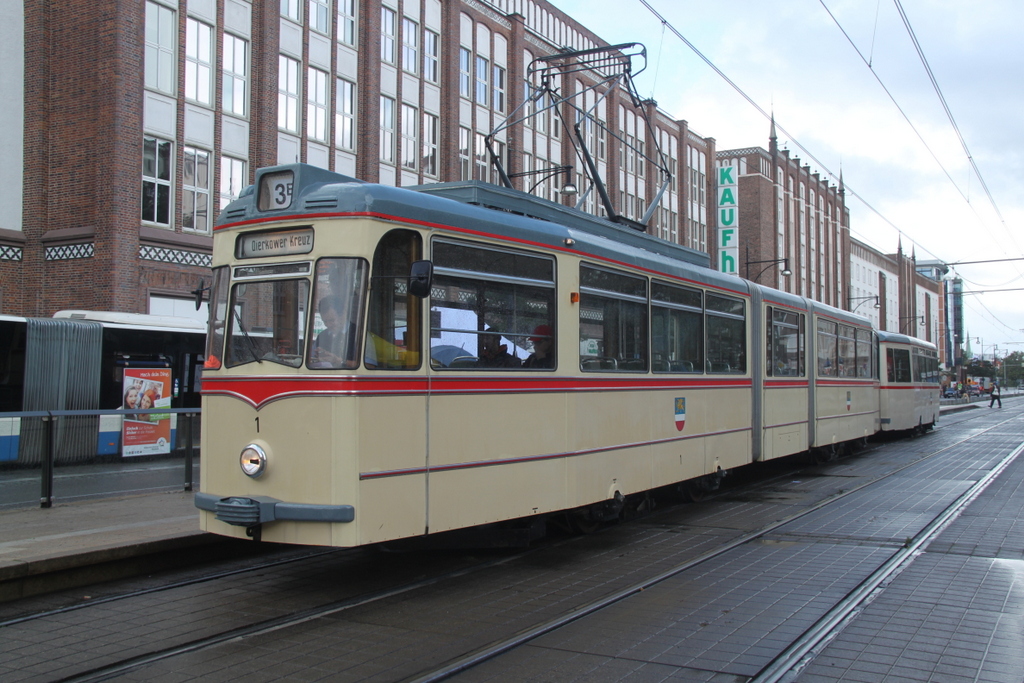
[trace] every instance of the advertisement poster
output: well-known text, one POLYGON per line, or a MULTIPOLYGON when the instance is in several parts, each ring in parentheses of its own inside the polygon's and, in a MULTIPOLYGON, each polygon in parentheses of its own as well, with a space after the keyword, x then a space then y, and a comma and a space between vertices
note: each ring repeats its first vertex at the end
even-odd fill
MULTIPOLYGON (((126 457, 170 453, 172 422, 170 413, 155 413, 151 414, 125 414, 122 427, 122 455, 126 457)), ((123 378, 123 410, 143 410, 159 408, 167 408, 171 407, 172 371, 168 368, 125 368, 123 378)))

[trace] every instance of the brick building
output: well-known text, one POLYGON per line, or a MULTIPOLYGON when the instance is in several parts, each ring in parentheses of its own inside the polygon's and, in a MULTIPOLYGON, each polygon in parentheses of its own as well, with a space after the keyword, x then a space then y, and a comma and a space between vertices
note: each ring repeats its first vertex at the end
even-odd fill
MULTIPOLYGON (((601 81, 592 72, 556 74, 552 85, 566 100, 554 106, 543 98, 527 103, 529 64, 564 50, 589 50, 607 45, 580 24, 542 0, 67 0, 61 3, 27 0, 0 8, 5 106, 0 114, 0 145, 5 161, 0 177, 0 313, 46 316, 63 307, 189 315, 190 293, 209 272, 212 218, 263 166, 303 161, 370 181, 402 186, 472 178, 496 181, 485 144, 488 134, 516 186, 562 202, 560 177, 536 172, 572 165, 583 209, 605 215, 609 207, 589 191, 567 126, 577 111, 591 112, 584 131, 606 185, 611 213, 636 222, 647 214, 668 172, 673 177, 647 223, 648 232, 705 252, 715 225, 708 203, 716 158, 715 141, 692 132, 686 122, 601 81), (519 112, 530 116, 502 129, 501 122, 519 112)), ((794 180, 804 172, 789 162, 794 180)))
POLYGON ((738 246, 737 269, 740 276, 789 292, 841 308, 849 308, 850 219, 841 180, 839 186, 833 185, 786 149, 779 149, 773 121, 771 126, 768 149, 757 147, 717 152, 717 167, 733 165, 737 173, 738 246), (783 275, 787 267, 792 274, 783 275))

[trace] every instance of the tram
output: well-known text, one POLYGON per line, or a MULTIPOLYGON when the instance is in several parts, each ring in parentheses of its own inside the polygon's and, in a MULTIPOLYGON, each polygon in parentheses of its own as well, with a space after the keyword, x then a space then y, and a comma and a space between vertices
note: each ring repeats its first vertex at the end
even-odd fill
POLYGON ((878 335, 880 347, 880 360, 884 365, 884 370, 880 374, 880 427, 882 431, 905 431, 910 430, 920 433, 933 428, 938 418, 940 410, 940 374, 937 348, 931 343, 901 334, 879 331, 878 335))
POLYGON ((371 184, 311 166, 296 164, 257 170, 255 183, 225 209, 215 225, 209 333, 203 381, 202 490, 195 497, 202 529, 224 535, 298 544, 356 546, 489 524, 557 515, 585 524, 615 517, 631 497, 662 486, 713 487, 727 471, 747 464, 808 451, 825 457, 880 430, 878 339, 867 318, 710 270, 706 255, 520 192, 474 181, 399 188, 371 184))

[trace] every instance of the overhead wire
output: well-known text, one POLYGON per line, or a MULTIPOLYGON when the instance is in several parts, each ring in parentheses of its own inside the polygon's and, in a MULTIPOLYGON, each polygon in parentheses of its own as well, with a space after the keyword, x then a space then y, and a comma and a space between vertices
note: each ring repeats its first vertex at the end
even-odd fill
MULTIPOLYGON (((942 106, 970 164, 993 208, 1008 233, 1013 237, 992 194, 985 181, 950 109, 928 61, 900 1, 894 0, 898 11, 942 106)), ((1020 246, 1016 245, 1019 251, 1020 246)))
MULTIPOLYGON (((928 142, 917 127, 913 123, 892 92, 872 66, 871 59, 866 58, 854 42, 835 14, 829 9, 824 0, 818 0, 822 7, 842 34, 853 49, 864 63, 868 70, 891 101, 906 123, 921 142, 932 158, 945 175, 949 182, 956 190, 970 209, 981 226, 985 228, 985 222, 972 202, 969 195, 964 193, 964 190, 960 187, 932 149, 928 142)), ((897 227, 887 220, 889 224, 902 234, 898 227, 897 227)), ((927 249, 917 241, 913 241, 929 253, 927 249)), ((873 51, 874 40, 872 35, 871 42, 871 48, 873 51)), ((1018 274, 1024 275, 1019 268, 1018 269, 1018 274)), ((864 202, 858 195, 857 199, 864 202)), ((876 24, 878 21, 878 17, 876 17, 876 24)), ((936 256, 938 260, 942 259, 936 256)), ((1017 241, 1014 241, 1015 246, 1017 241)))
MULTIPOLYGON (((710 68, 767 120, 773 120, 773 116, 767 112, 692 43, 666 19, 646 0, 639 0, 657 19, 666 28, 688 47, 710 68)), ((844 182, 844 189, 901 235, 919 247, 927 254, 938 260, 943 260, 924 246, 921 242, 897 226, 844 182)), ((784 134, 794 146, 798 148, 811 160, 834 180, 838 177, 808 149, 801 144, 798 140, 776 121, 776 128, 784 134)))
POLYGON ((1024 252, 1013 233, 1007 224, 963 136, 921 46, 900 0, 894 0, 895 5, 945 113, 979 182, 999 220, 1018 252, 1024 252))
MULTIPOLYGON (((669 30, 748 103, 766 119, 774 121, 774 115, 764 111, 754 100, 666 19, 646 0, 639 1, 653 14, 662 25, 663 32, 669 30)), ((971 209, 980 223, 984 224, 974 206, 945 168, 904 111, 872 68, 874 39, 872 43, 872 59, 865 60, 863 55, 826 5, 820 0, 822 5, 875 77, 915 134, 971 209)), ((1007 226, 987 187, 973 158, 970 154, 940 91, 921 49, 898 0, 895 0, 920 56, 936 89, 940 94, 941 101, 968 156, 970 163, 1004 226, 1007 226)), ((902 237, 906 237, 911 243, 928 255, 942 262, 946 261, 931 251, 919 240, 900 228, 871 204, 852 188, 844 182, 844 189, 874 214, 880 218, 902 237)), ((800 150, 834 180, 837 176, 782 126, 775 122, 776 128, 789 138, 790 142, 800 150)), ((998 319, 980 300, 977 304, 983 308, 985 313, 976 310, 973 306, 968 306, 981 316, 1008 330, 1015 331, 998 319)), ((872 244, 880 253, 885 251, 872 244)))

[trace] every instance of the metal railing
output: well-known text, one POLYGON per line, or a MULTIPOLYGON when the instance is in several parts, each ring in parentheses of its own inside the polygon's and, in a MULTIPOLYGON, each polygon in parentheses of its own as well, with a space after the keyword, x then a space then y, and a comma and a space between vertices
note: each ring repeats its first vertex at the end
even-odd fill
MULTIPOLYGON (((41 419, 46 426, 45 445, 40 459, 41 477, 40 507, 49 508, 53 506, 54 490, 54 475, 57 445, 57 427, 60 419, 70 417, 98 417, 114 415, 177 415, 186 417, 184 484, 184 491, 191 492, 194 486, 194 422, 196 417, 201 417, 201 408, 156 408, 152 409, 84 410, 68 410, 0 412, 0 419, 11 418, 22 419, 41 419)), ((180 434, 176 440, 181 442, 180 434)))

